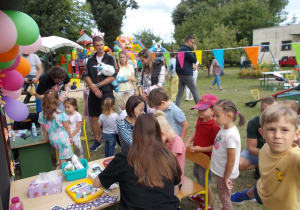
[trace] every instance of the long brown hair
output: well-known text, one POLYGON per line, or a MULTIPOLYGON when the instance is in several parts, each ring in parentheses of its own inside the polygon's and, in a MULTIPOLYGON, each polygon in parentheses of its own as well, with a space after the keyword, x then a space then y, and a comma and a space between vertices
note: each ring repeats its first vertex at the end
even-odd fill
POLYGON ((105 115, 109 115, 113 112, 115 103, 115 100, 112 98, 107 98, 103 101, 102 108, 102 113, 105 115))
POLYGON ((42 107, 44 118, 45 116, 47 120, 50 121, 54 119, 53 113, 56 112, 57 109, 59 104, 59 100, 58 93, 56 91, 50 90, 46 90, 48 91, 45 91, 43 100, 42 101, 42 107))
POLYGON ((176 158, 162 142, 161 135, 161 131, 160 126, 157 120, 153 114, 146 113, 139 116, 135 124, 133 131, 133 141, 128 153, 127 160, 128 164, 134 168, 134 172, 138 179, 138 184, 140 184, 152 188, 156 187, 163 188, 165 179, 169 181, 170 183, 174 182, 174 177, 179 180, 181 176, 181 170, 178 162, 176 158))
POLYGON ((153 70, 153 64, 155 60, 154 59, 150 51, 149 50, 145 48, 144 50, 143 48, 143 50, 139 52, 138 56, 141 58, 141 57, 146 58, 148 58, 149 59, 148 64, 148 66, 143 66, 143 71, 146 75, 147 74, 151 75, 153 70))
POLYGON ((75 107, 75 110, 78 112, 77 100, 74 98, 68 98, 64 101, 64 105, 67 103, 75 107))

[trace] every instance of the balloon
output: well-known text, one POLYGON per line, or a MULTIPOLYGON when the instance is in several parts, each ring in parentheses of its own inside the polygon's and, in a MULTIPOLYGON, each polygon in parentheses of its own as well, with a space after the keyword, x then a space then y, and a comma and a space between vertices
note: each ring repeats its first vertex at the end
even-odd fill
POLYGON ((28 75, 29 74, 31 69, 31 65, 30 65, 29 61, 22 57, 21 56, 20 61, 19 65, 14 69, 17 71, 24 77, 28 75))
POLYGON ((7 62, 0 62, 0 69, 3 69, 8 68, 14 64, 15 60, 14 58, 14 60, 7 62))
POLYGON ((22 90, 22 88, 18 89, 20 90, 13 91, 9 91, 4 89, 2 89, 2 95, 4 96, 8 96, 14 99, 16 99, 20 97, 22 90))
POLYGON ((119 90, 119 86, 116 86, 114 89, 115 92, 118 92, 119 90))
POLYGON ((120 83, 122 82, 122 76, 117 76, 116 79, 117 82, 120 83))
POLYGON ((0 82, 3 86, 3 88, 10 91, 14 91, 18 90, 22 87, 24 82, 23 77, 18 71, 14 70, 10 71, 7 71, 1 72, 0 77, 1 82, 0 82))
POLYGON ((123 83, 127 82, 127 78, 128 77, 124 76, 123 75, 122 80, 123 83))
POLYGON ((13 21, 17 31, 17 37, 16 44, 21 45, 30 45, 37 41, 39 34, 39 28, 36 22, 28 15, 22 12, 11 10, 3 10, 3 12, 9 16, 12 20, 13 21))
POLYGON ((41 48, 42 44, 42 40, 40 34, 38 38, 33 44, 26 46, 21 46, 21 53, 25 54, 29 54, 33 53, 37 51, 41 48))
MULTIPOLYGON (((13 70, 19 65, 21 58, 20 54, 14 61, 13 59, 14 62, 12 66, 11 64, 11 66, 7 68, 3 68, 2 70, 5 71, 3 70, 8 71, 13 70)), ((1 70, 1 66, 0 68, 1 70)))
POLYGON ((8 117, 15 121, 19 121, 18 122, 25 120, 28 117, 29 113, 29 111, 26 105, 23 103, 8 96, 5 96, 1 99, 6 103, 4 106, 5 111, 8 117))
POLYGON ((1 30, 0 37, 0 53, 3 53, 9 50, 15 45, 17 37, 17 30, 13 22, 4 12, 0 10, 0 32, 1 30))
POLYGON ((118 86, 118 82, 115 80, 111 83, 113 87, 117 87, 118 86))
POLYGON ((7 62, 11 61, 17 57, 19 53, 20 49, 19 45, 14 45, 10 50, 3 53, 0 53, 0 62, 7 62))

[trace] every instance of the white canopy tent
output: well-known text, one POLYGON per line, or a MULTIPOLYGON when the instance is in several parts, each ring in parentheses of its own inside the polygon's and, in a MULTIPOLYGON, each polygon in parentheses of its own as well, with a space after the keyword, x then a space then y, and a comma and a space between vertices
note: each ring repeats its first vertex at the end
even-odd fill
POLYGON ((56 49, 67 46, 68 47, 76 47, 80 49, 83 49, 83 47, 82 47, 76 43, 72 41, 65 38, 54 36, 50 36, 48 37, 42 37, 42 45, 40 49, 39 50, 46 53, 55 52, 56 49))

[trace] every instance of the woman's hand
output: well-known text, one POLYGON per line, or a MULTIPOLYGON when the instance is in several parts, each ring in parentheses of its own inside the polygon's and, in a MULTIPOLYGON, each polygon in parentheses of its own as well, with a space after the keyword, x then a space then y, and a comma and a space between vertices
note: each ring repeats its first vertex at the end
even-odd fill
POLYGON ((139 95, 146 101, 147 99, 148 94, 147 96, 147 94, 143 92, 143 93, 139 95))

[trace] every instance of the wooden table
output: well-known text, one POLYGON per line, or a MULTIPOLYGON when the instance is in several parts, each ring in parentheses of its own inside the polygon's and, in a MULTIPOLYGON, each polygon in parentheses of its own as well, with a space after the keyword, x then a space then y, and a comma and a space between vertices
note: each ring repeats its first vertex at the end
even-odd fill
MULTIPOLYGON (((263 87, 267 86, 265 84, 265 82, 269 80, 269 76, 272 75, 273 75, 274 72, 262 72, 262 73, 264 76, 263 85, 264 83, 263 87)), ((285 74, 289 74, 293 72, 292 70, 288 70, 286 71, 276 71, 276 73, 284 74, 283 75, 285 78, 285 74)))
MULTIPOLYGON (((57 170, 59 176, 63 176, 62 193, 33 198, 28 198, 28 186, 32 180, 36 180, 38 176, 35 176, 11 182, 10 194, 10 198, 18 196, 23 203, 24 209, 33 210, 51 210, 52 207, 56 205, 60 206, 66 209, 68 205, 76 204, 71 198, 65 191, 66 187, 73 183, 79 180, 70 181, 66 181, 65 177, 62 173, 62 170, 57 170)), ((103 161, 108 158, 99 159, 94 161, 89 162, 89 168, 86 173, 89 174, 92 170, 90 165, 97 163, 104 169, 103 161)), ((115 188, 114 190, 108 193, 108 195, 113 196, 118 196, 117 204, 120 200, 120 196, 119 189, 115 188)), ((111 204, 106 203, 96 208, 92 205, 92 209, 102 209, 117 203, 111 204)))
POLYGON ((36 139, 31 136, 25 139, 24 139, 20 137, 16 137, 16 141, 10 141, 12 150, 13 149, 18 149, 20 162, 21 172, 22 178, 26 178, 32 176, 37 175, 41 172, 47 172, 52 170, 52 161, 51 154, 50 145, 48 142, 44 142, 43 140, 44 136, 42 135, 38 135, 36 139))

